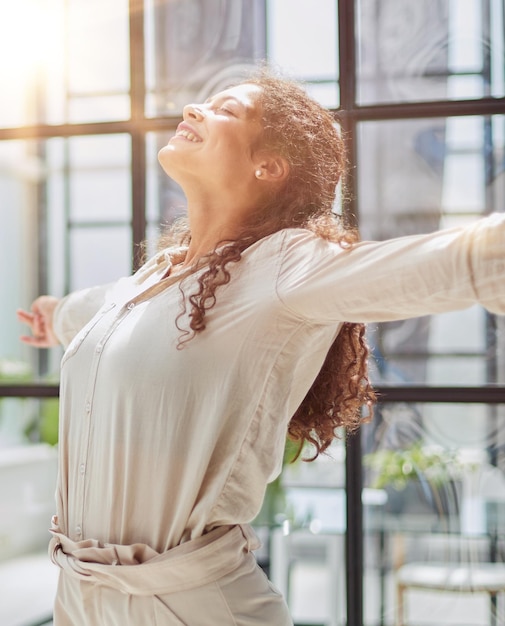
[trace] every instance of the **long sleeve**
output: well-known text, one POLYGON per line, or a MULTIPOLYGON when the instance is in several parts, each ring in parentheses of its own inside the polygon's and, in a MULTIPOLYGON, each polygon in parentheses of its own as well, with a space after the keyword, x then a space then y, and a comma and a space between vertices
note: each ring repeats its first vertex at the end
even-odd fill
POLYGON ((72 339, 93 317, 103 304, 106 292, 111 285, 103 285, 89 288, 73 292, 61 299, 54 312, 53 319, 53 329, 56 335, 65 348, 66 348, 72 339))
POLYGON ((460 309, 479 303, 493 313, 505 314, 505 214, 493 214, 466 227, 439 231, 431 234, 404 237, 381 242, 362 242, 349 249, 324 241, 303 230, 294 231, 286 241, 277 281, 277 291, 280 298, 293 313, 301 318, 322 323, 338 321, 363 322, 390 321, 460 309))

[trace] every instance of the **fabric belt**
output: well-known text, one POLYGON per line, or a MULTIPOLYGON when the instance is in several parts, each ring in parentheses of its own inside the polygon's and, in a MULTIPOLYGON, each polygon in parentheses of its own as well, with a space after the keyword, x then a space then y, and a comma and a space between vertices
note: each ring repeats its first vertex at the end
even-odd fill
POLYGON ((144 596, 161 595, 199 587, 214 581, 231 572, 239 566, 245 554, 259 547, 260 543, 250 525, 221 526, 202 536, 179 545, 163 553, 159 553, 145 544, 124 545, 104 543, 91 539, 75 542, 62 533, 58 526, 57 519, 53 517, 53 523, 50 531, 53 536, 49 545, 49 553, 53 562, 67 574, 82 581, 106 585, 127 594, 144 596))

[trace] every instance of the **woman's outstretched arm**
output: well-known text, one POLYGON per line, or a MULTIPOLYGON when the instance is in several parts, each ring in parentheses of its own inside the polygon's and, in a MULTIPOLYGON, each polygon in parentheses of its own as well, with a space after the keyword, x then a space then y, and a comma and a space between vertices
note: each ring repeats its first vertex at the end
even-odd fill
POLYGON ((343 249, 336 244, 331 244, 303 230, 293 231, 286 238, 283 259, 279 270, 277 286, 279 297, 293 313, 306 319, 324 323, 337 321, 366 322, 390 321, 462 309, 478 303, 495 314, 505 314, 505 213, 497 213, 464 227, 442 230, 429 234, 404 237, 380 242, 360 242, 350 249, 343 249))
POLYGON ((19 321, 29 326, 32 335, 21 335, 20 340, 27 344, 39 348, 45 348, 55 346, 61 343, 65 348, 72 339, 93 317, 103 304, 106 292, 111 285, 105 285, 85 289, 73 292, 61 299, 46 295, 38 297, 33 303, 30 311, 18 310, 17 315, 19 321))

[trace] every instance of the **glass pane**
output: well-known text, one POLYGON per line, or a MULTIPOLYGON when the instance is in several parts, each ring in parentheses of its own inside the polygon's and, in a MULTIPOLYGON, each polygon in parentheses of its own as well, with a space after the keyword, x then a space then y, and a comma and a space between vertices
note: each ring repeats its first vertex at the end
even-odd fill
POLYGON ((38 240, 47 234, 47 208, 52 199, 52 191, 45 187, 48 173, 45 167, 44 153, 47 147, 47 141, 6 141, 0 143, 0 211, 2 222, 0 230, 0 283, 2 291, 2 300, 0 306, 0 358, 27 363, 28 370, 33 373, 36 365, 33 353, 19 342, 18 338, 22 330, 15 317, 15 309, 19 307, 28 307, 38 292, 41 283, 45 281, 46 273, 40 263, 45 257, 47 250, 44 244, 38 245, 38 240))
POLYGON ((307 463, 299 459, 293 464, 286 463, 281 477, 268 487, 263 508, 254 528, 261 531, 261 524, 269 526, 270 562, 270 578, 286 599, 295 624, 334 624, 339 626, 346 623, 345 560, 346 497, 345 492, 345 453, 344 438, 334 442, 327 454, 319 456, 314 462, 307 463))
POLYGON ((95 0, 84 2, 77 0, 16 0, 16 2, 3 3, 0 13, 0 56, 8 61, 0 66, 0 84, 10 86, 2 91, 2 106, 0 112, 0 127, 22 126, 27 124, 77 122, 124 119, 129 117, 128 0, 109 0, 105 3, 95 0))
POLYGON ((110 136, 90 136, 69 138, 68 143, 70 217, 72 222, 113 221, 129 221, 131 214, 131 148, 130 137, 126 135, 114 135, 110 136))
POLYGON ((500 0, 365 0, 357 0, 357 50, 358 58, 357 99, 360 104, 429 100, 470 99, 488 96, 501 97, 505 95, 503 34, 504 22, 504 4, 500 0))
MULTIPOLYGON (((29 443, 29 439, 27 432, 33 422, 37 417, 39 406, 39 402, 36 400, 23 398, 0 398, 0 474, 2 465, 1 460, 2 451, 10 447, 18 446, 29 443)), ((18 365, 18 372, 13 371, 16 365, 13 361, 0 358, 0 383, 19 382, 19 378, 16 374, 21 370, 18 365)), ((4 547, 3 542, 0 545, 0 563, 2 558, 1 553, 4 547)))
POLYGON ((179 185, 166 175, 159 163, 157 157, 159 151, 169 140, 171 133, 148 133, 146 140, 146 161, 147 167, 146 190, 146 212, 148 227, 149 253, 153 253, 160 236, 166 227, 170 226, 175 219, 186 215, 186 200, 183 192, 179 185))
MULTIPOLYGON (((395 121, 362 123, 359 129, 358 171, 360 228, 364 239, 380 240, 398 236, 433 231, 439 228, 457 226, 468 222, 485 213, 503 208, 503 180, 502 167, 505 119, 502 115, 489 118, 475 116, 459 118, 395 121)), ((384 383, 426 383, 436 385, 477 385, 500 381, 497 364, 504 339, 498 329, 502 322, 494 320, 480 307, 476 306, 464 311, 377 325, 369 328, 369 336, 376 360, 375 378, 384 383)))
POLYGON ((131 231, 129 226, 118 227, 88 228, 74 228, 70 233, 70 258, 71 280, 70 290, 76 290, 87 287, 112 282, 124 276, 131 274, 131 231))
POLYGON ((409 623, 480 624, 501 623, 505 616, 503 607, 492 605, 487 593, 466 593, 456 586, 449 594, 451 577, 458 567, 459 580, 476 575, 484 569, 492 580, 494 567, 503 567, 505 539, 505 458, 503 454, 503 435, 505 423, 505 405, 459 404, 426 404, 386 403, 377 407, 374 421, 363 428, 365 487, 383 494, 383 505, 365 516, 365 605, 368 613, 366 623, 373 624, 381 614, 387 623, 394 623, 398 607, 399 581, 410 579, 404 594, 404 610, 409 623), (440 590, 433 585, 437 577, 440 581, 440 590), (494 611, 496 622, 489 619, 494 611))
POLYGON ((27 309, 38 295, 48 293, 59 297, 70 289, 112 280, 131 272, 131 257, 130 142, 126 135, 61 139, 0 142, 0 210, 2 221, 0 232, 0 281, 3 296, 0 308, 0 363, 4 363, 6 371, 21 379, 38 375, 51 376, 58 372, 60 350, 36 351, 19 342, 18 337, 25 329, 16 321, 15 308, 27 309), (80 223, 88 226, 83 235, 75 235, 80 223), (88 229, 100 222, 103 228, 88 229))
MULTIPOLYGON (((22 344, 18 338, 28 330, 16 321, 16 308, 29 308, 34 298, 42 293, 62 294, 64 279, 63 195, 61 185, 61 154, 64 140, 0 142, 0 213, 2 221, 0 232, 0 281, 2 296, 0 307, 0 383, 20 383, 34 380, 53 381, 59 369, 61 350, 37 351, 22 344)), ((23 446, 33 441, 54 442, 57 412, 52 408, 53 400, 40 402, 33 399, 0 398, 0 449, 23 446)), ((15 463, 11 466, 3 455, 0 466, 14 478, 20 466, 15 463)), ((11 506, 11 491, 1 484, 3 502, 11 506)), ((0 552, 13 549, 9 542, 0 542, 0 552)), ((41 538, 36 531, 31 536, 41 538)), ((11 536, 12 541, 16 543, 17 537, 11 536)))
POLYGON ((265 57, 264 2, 260 0, 208 0, 201 2, 182 0, 161 3, 148 0, 145 7, 146 57, 146 109, 148 117, 181 112, 183 106, 189 102, 201 102, 210 95, 241 79, 254 65, 254 61, 265 57))
POLYGON ((299 79, 306 82, 309 93, 326 107, 337 107, 339 102, 338 79, 337 25, 337 2, 333 0, 317 0, 317 10, 314 10, 314 4, 305 0, 267 0, 267 52, 269 60, 299 79))

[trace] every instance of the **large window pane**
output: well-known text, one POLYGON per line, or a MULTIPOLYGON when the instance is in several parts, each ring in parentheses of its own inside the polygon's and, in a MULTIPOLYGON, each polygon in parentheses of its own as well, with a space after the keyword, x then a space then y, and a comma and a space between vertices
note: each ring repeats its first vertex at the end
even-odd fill
POLYGON ((429 100, 470 99, 487 96, 504 97, 504 71, 505 59, 503 45, 504 9, 502 0, 396 0, 357 0, 356 7, 358 17, 357 40, 358 65, 357 86, 357 99, 360 104, 429 100))
POLYGON ((38 288, 47 289, 56 295, 70 290, 110 281, 130 273, 132 261, 131 222, 131 142, 126 134, 89 136, 50 140, 44 154, 45 187, 47 195, 46 210, 47 229, 51 236, 43 259, 47 264, 47 282, 38 288))
POLYGON ((45 182, 43 161, 40 155, 44 148, 44 142, 24 141, 0 141, 0 209, 2 224, 0 231, 0 282, 2 294, 2 305, 0 309, 0 325, 3 331, 0 336, 0 358, 21 359, 29 352, 17 341, 20 329, 15 316, 15 309, 20 306, 27 306, 37 289, 41 276, 39 265, 43 244, 39 242, 39 236, 45 232, 44 222, 45 182))
POLYGON ((68 22, 67 32, 68 42, 68 71, 69 121, 86 121, 124 118, 129 116, 129 101, 127 97, 129 86, 128 0, 108 0, 105 4, 99 0, 89 0, 84 3, 79 0, 67 0, 68 22))
MULTIPOLYGON (((0 337, 0 358, 27 363, 32 376, 38 372, 43 353, 28 348, 19 342, 18 337, 22 330, 15 317, 16 307, 28 308, 35 297, 43 293, 61 296, 68 290, 109 281, 129 273, 132 266, 130 146, 129 136, 110 135, 23 141, 0 141, 0 208, 3 226, 0 230, 0 279, 4 304, 0 309, 0 321, 3 331, 0 337)), ((58 356, 54 355, 41 369, 45 372, 56 372, 58 356)))
MULTIPOLYGON (((270 531, 271 577, 274 583, 284 594, 295 624, 325 624, 339 626, 346 623, 345 571, 344 566, 346 513, 345 472, 345 447, 343 438, 335 442, 327 453, 311 463, 300 461, 285 465, 281 478, 268 488, 262 513, 270 512, 270 531)), ((307 449, 305 457, 311 453, 307 449)))
POLYGON ((131 152, 129 135, 106 135, 104 136, 95 136, 75 137, 68 140, 68 160, 70 207, 69 216, 72 223, 93 222, 129 221, 131 217, 131 185, 130 180, 131 152))
MULTIPOLYGON (((37 295, 48 292, 62 296, 64 275, 63 251, 64 247, 63 206, 61 188, 56 182, 58 171, 54 167, 52 155, 61 148, 62 140, 0 142, 0 211, 2 222, 0 230, 0 280, 2 299, 0 310, 0 382, 8 384, 29 382, 41 378, 46 381, 57 373, 61 353, 57 348, 51 355, 27 347, 19 341, 19 335, 26 331, 16 320, 15 308, 28 308, 37 295)), ((43 413, 49 409, 49 404, 30 399, 0 398, 0 449, 12 446, 19 446, 33 440, 39 440, 41 432, 50 423, 44 421, 43 413)), ((0 550, 10 553, 15 547, 7 543, 0 550)), ((5 473, 10 472, 8 463, 4 468, 5 473)))
POLYGON ((68 266, 66 288, 70 290, 111 281, 131 272, 132 258, 131 214, 131 143, 128 135, 100 135, 98 136, 74 137, 67 140, 64 152, 66 191, 66 215, 69 237, 67 247, 68 266))
POLYGON ((264 30, 264 2, 260 0, 207 0, 203 2, 176 0, 169 2, 158 2, 146 0, 146 112, 149 117, 177 113, 189 102, 201 102, 214 93, 241 79, 254 65, 254 60, 265 57, 264 30))
POLYGON ((71 291, 90 286, 109 283, 131 273, 131 232, 127 226, 87 228, 73 229, 70 238, 71 291))
POLYGON ((2 106, 0 110, 0 127, 22 126, 27 124, 101 121, 107 120, 128 119, 129 113, 128 0, 109 0, 105 3, 95 0, 84 2, 77 0, 18 0, 9 3, 0 22, 0 56, 6 61, 0 65, 0 83, 6 88, 2 88, 2 106))
POLYGON ((157 156, 159 151, 169 140, 172 133, 148 133, 146 144, 146 162, 147 166, 146 189, 146 213, 148 228, 148 239, 149 243, 148 250, 151 254, 155 251, 160 235, 177 219, 186 215, 186 199, 182 190, 178 184, 166 175, 159 163, 157 156))
MULTIPOLYGON (((475 116, 459 118, 376 122, 363 123, 359 130, 359 208, 362 234, 365 239, 385 239, 391 237, 426 232, 467 223, 488 212, 502 209, 503 187, 503 116, 488 118, 475 116)), ((370 328, 369 334, 377 364, 376 379, 389 384, 413 383, 478 385, 503 380, 497 366, 504 341, 499 324, 479 306, 464 311, 379 325, 370 328)))
POLYGON ((391 235, 434 230, 441 226, 450 226, 484 213, 502 209, 504 192, 503 175, 504 130, 505 120, 503 116, 484 117, 474 116, 443 119, 406 120, 362 123, 359 128, 359 206, 363 236, 367 238, 384 238, 391 235))
POLYGON ((398 612, 398 583, 408 571, 414 576, 430 567, 431 575, 417 589, 412 586, 405 594, 405 610, 409 617, 408 623, 480 624, 501 623, 504 615, 503 607, 492 605, 486 593, 445 593, 429 588, 440 568, 459 568, 459 576, 473 576, 480 567, 489 568, 494 562, 502 563, 505 543, 505 487, 503 447, 505 405, 461 404, 423 404, 387 403, 377 407, 375 421, 363 429, 364 439, 365 486, 369 489, 378 489, 384 493, 384 505, 365 518, 365 606, 371 610, 366 623, 372 625, 381 613, 386 624, 395 623, 395 616, 398 612), (496 622, 489 621, 494 611, 496 622))
POLYGON ((310 95, 325 106, 336 108, 339 102, 338 76, 337 29, 337 6, 335 0, 318 0, 316 4, 302 0, 267 0, 267 51, 269 60, 283 68, 299 79, 305 81, 310 95), (294 28, 294 23, 300 27, 294 28))

